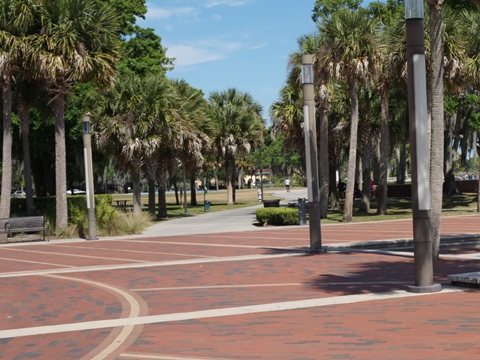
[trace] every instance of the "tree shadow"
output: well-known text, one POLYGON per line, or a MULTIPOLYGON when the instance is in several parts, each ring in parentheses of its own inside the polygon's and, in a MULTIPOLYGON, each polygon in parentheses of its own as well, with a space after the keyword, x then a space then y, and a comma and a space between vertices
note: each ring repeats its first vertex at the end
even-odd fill
MULTIPOLYGON (((360 263, 345 262, 345 268, 335 268, 335 273, 320 274, 310 280, 307 285, 314 289, 329 293, 333 293, 341 295, 346 295, 387 292, 398 290, 406 290, 407 286, 415 285, 415 266, 413 260, 409 261, 402 260, 397 262, 385 261, 379 261, 374 258, 379 254, 372 253, 371 261, 360 263), (354 271, 346 267, 354 268, 354 271)), ((453 260, 441 260, 434 263, 434 283, 449 284, 447 275, 472 272, 478 271, 479 260, 473 260, 457 259, 453 260)), ((345 252, 341 253, 337 253, 336 256, 354 256, 360 254, 357 252, 345 252)), ((321 256, 330 256, 327 254, 321 256)), ((338 264, 342 264, 341 260, 338 264)), ((362 257, 364 260, 364 253, 362 257)))

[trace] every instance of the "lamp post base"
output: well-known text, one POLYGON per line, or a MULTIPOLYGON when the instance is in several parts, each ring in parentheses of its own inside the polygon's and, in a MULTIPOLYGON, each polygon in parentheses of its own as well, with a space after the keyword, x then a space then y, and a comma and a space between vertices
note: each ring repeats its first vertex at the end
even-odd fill
POLYGON ((426 286, 408 286, 408 287, 407 291, 412 293, 423 294, 441 292, 442 288, 441 284, 432 284, 434 285, 426 286))
POLYGON ((96 228, 95 209, 93 208, 92 208, 87 209, 88 228, 88 232, 89 236, 86 240, 98 240, 98 238, 96 234, 96 228))

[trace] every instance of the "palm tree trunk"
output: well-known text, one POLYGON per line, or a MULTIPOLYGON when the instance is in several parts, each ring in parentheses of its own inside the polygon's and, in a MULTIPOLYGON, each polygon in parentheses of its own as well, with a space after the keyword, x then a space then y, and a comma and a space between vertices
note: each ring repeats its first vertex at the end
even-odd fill
POLYGON ((184 213, 185 215, 188 214, 187 194, 186 179, 186 170, 184 166, 182 173, 183 175, 183 197, 184 213))
POLYGON ((133 212, 138 214, 142 212, 141 191, 141 181, 140 170, 138 169, 132 169, 131 172, 133 187, 133 212))
POLYGON ((340 210, 340 203, 339 203, 337 187, 336 180, 336 167, 335 165, 330 163, 329 166, 329 186, 330 200, 330 204, 329 208, 332 210, 336 210, 334 209, 340 210))
POLYGON ((327 110, 325 106, 321 106, 319 110, 320 121, 319 122, 319 169, 320 172, 319 176, 320 184, 320 218, 324 219, 327 218, 328 209, 329 189, 329 148, 328 143, 329 139, 328 134, 328 114, 327 110))
POLYGON ((24 171, 25 189, 26 195, 27 215, 35 215, 35 210, 33 200, 33 189, 31 167, 31 160, 29 146, 29 128, 30 126, 29 111, 26 105, 21 97, 20 97, 19 101, 18 112, 21 128, 22 145, 23 153, 24 171))
POLYGON ((57 93, 54 102, 55 124, 55 169, 56 179, 55 183, 56 209, 56 231, 64 231, 68 226, 67 190, 66 181, 66 142, 64 114, 65 112, 65 102, 64 100, 65 96, 61 93, 57 93))
POLYGON ((227 205, 233 205, 234 203, 233 187, 235 167, 234 162, 234 158, 230 154, 226 154, 225 157, 225 164, 227 188, 227 205))
POLYGON ((0 217, 6 218, 10 217, 11 188, 12 176, 12 140, 11 119, 12 97, 10 82, 10 79, 4 79, 3 90, 3 130, 2 175, 0 206, 0 217))
POLYGON ((381 122, 379 168, 379 181, 377 185, 377 196, 378 200, 377 215, 387 215, 387 187, 388 175, 389 131, 389 109, 388 88, 383 87, 381 91, 381 122))
POLYGON ((196 172, 194 167, 192 167, 192 169, 190 172, 190 182, 191 194, 190 192, 191 198, 191 204, 192 206, 196 206, 197 204, 196 187, 197 189, 196 178, 196 172))
POLYGON ((155 188, 155 180, 153 179, 149 179, 148 182, 148 211, 153 217, 155 214, 155 197, 156 193, 155 188))
MULTIPOLYGON (((166 178, 165 173, 163 170, 159 170, 158 174, 157 174, 159 190, 158 188, 158 218, 160 219, 165 218, 169 215, 167 214, 166 193, 166 178)), ((178 188, 176 182, 176 180, 174 180, 174 184, 177 203, 178 204, 179 204, 178 195, 178 188)))
POLYGON ((371 169, 370 165, 372 160, 365 160, 361 162, 363 163, 362 170, 362 194, 361 211, 367 214, 370 212, 371 198, 370 184, 371 178, 371 169))
POLYGON ((218 167, 215 163, 214 170, 214 175, 216 191, 220 190, 219 189, 218 172, 218 167))
POLYGON ((349 222, 353 220, 353 213, 354 193, 356 165, 357 146, 358 124, 359 120, 358 99, 356 80, 352 76, 349 80, 349 90, 351 102, 351 119, 350 142, 347 176, 347 185, 344 208, 343 221, 349 222))
POLYGON ((431 204, 431 224, 433 231, 432 238, 432 255, 434 260, 438 260, 440 245, 440 235, 442 204, 443 197, 444 159, 444 107, 443 94, 444 90, 443 81, 443 51, 442 30, 443 26, 442 11, 442 6, 443 0, 429 0, 430 28, 431 58, 431 117, 432 117, 430 182, 431 204))

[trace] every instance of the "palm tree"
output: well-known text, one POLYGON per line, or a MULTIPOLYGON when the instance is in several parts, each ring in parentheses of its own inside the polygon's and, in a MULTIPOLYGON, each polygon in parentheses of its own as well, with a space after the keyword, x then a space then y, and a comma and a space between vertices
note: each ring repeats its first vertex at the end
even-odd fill
POLYGON ((38 70, 40 75, 47 83, 52 96, 55 120, 55 161, 56 183, 56 231, 63 231, 68 225, 66 189, 66 160, 65 137, 65 123, 64 119, 66 94, 75 82, 93 81, 102 86, 107 86, 113 81, 115 70, 119 57, 119 15, 107 4, 93 0, 41 0, 41 27, 35 39, 39 66, 38 70))
POLYGON ((369 82, 375 70, 378 44, 376 39, 377 27, 377 21, 368 17, 366 13, 362 11, 341 10, 334 14, 320 25, 319 29, 322 43, 327 47, 323 55, 319 60, 329 68, 332 77, 339 79, 346 79, 351 103, 350 145, 347 176, 347 187, 344 212, 344 221, 352 221, 353 211, 354 190, 357 149, 357 139, 359 116, 358 92, 359 80, 369 82))
POLYGON ((150 75, 145 78, 141 78, 137 76, 124 76, 119 78, 114 88, 104 96, 97 99, 96 106, 100 119, 96 127, 97 141, 102 149, 115 157, 117 166, 128 169, 132 177, 133 191, 134 213, 142 210, 140 182, 142 170, 146 168, 151 170, 146 175, 151 178, 164 172, 168 159, 164 158, 166 148, 172 148, 175 131, 171 125, 173 117, 172 104, 173 90, 169 81, 164 75, 150 75))
POLYGON ((204 97, 202 91, 191 87, 185 80, 175 80, 172 85, 177 95, 173 105, 178 114, 177 135, 177 150, 179 157, 183 164, 184 172, 188 172, 189 176, 190 184, 191 205, 197 205, 195 186, 195 182, 197 169, 201 167, 204 161, 203 153, 210 147, 210 140, 207 134, 209 131, 209 123, 207 120, 207 108, 208 104, 204 97))
POLYGON ((2 85, 3 101, 3 137, 2 160, 2 181, 0 207, 0 217, 9 217, 10 211, 11 188, 12 176, 12 135, 11 131, 12 119, 12 85, 15 75, 18 71, 28 60, 31 53, 28 38, 29 33, 32 29, 36 12, 35 1, 29 0, 0 0, 0 81, 2 85))
POLYGON ((244 153, 249 153, 252 146, 255 142, 259 142, 262 136, 263 128, 263 121, 260 114, 262 110, 261 105, 252 98, 250 94, 239 91, 236 89, 232 88, 221 92, 214 92, 209 96, 210 112, 211 118, 216 128, 216 133, 214 141, 214 145, 217 149, 218 153, 222 155, 226 172, 227 194, 227 204, 231 205, 235 203, 234 196, 234 183, 236 168, 236 157, 244 153))
POLYGON ((270 115, 273 124, 272 129, 272 135, 274 136, 278 133, 284 134, 285 140, 284 147, 292 148, 296 148, 300 154, 304 154, 304 148, 303 121, 302 100, 301 91, 297 85, 288 82, 281 90, 279 95, 279 99, 272 104, 270 110, 270 115))
MULTIPOLYGON (((300 81, 301 73, 301 58, 302 54, 314 54, 314 59, 316 106, 319 124, 318 129, 318 134, 316 135, 318 152, 319 166, 320 208, 320 218, 327 218, 329 191, 329 132, 328 115, 330 104, 330 91, 329 86, 330 77, 327 69, 319 59, 323 56, 325 49, 321 44, 321 40, 318 34, 308 34, 300 37, 297 41, 299 50, 289 56, 289 73, 287 81, 288 87, 300 94, 302 93, 300 81)), ((302 136, 302 149, 305 142, 302 136)), ((299 104, 301 110, 303 104, 299 104)), ((302 127, 303 125, 303 116, 302 118, 302 127)))

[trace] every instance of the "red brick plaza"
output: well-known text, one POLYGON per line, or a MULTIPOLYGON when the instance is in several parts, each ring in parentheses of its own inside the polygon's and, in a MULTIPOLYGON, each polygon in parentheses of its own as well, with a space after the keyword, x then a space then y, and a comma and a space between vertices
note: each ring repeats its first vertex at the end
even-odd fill
MULTIPOLYGON (((0 246, 1 269, 0 274, 0 359, 129 359, 133 360, 286 359, 296 360, 319 359, 480 359, 480 294, 477 288, 451 287, 446 275, 480 271, 480 254, 473 250, 443 250, 441 260, 435 264, 435 281, 443 284, 443 291, 433 294, 411 294, 404 290, 415 281, 412 254, 375 251, 335 251, 332 247, 339 244, 371 241, 408 239, 412 237, 411 220, 341 225, 322 225, 322 241, 329 249, 326 254, 310 255, 302 252, 308 245, 308 227, 268 228, 242 232, 185 236, 131 237, 92 241, 58 241, 0 246)), ((444 217, 442 224, 442 237, 462 237, 480 234, 480 216, 444 217)))

